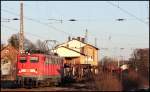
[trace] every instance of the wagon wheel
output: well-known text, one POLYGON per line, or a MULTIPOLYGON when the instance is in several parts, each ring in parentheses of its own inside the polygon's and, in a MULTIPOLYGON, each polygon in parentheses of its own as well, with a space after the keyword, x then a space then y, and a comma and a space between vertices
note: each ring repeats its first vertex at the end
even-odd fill
POLYGON ((39 84, 39 87, 45 87, 45 81, 41 81, 39 84))

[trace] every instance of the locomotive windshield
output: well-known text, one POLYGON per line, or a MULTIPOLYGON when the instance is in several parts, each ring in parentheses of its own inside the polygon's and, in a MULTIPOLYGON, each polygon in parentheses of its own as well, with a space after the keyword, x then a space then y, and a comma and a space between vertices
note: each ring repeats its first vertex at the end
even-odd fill
POLYGON ((39 57, 30 57, 30 62, 33 63, 37 63, 39 61, 38 58, 39 57))
POLYGON ((21 63, 25 63, 27 61, 26 57, 20 57, 20 61, 21 63))

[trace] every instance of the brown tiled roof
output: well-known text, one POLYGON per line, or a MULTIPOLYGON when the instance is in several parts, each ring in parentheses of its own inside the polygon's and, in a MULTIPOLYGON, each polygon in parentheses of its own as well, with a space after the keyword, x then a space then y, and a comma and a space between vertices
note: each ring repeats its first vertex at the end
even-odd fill
POLYGON ((8 45, 2 48, 1 51, 5 49, 6 48, 8 48, 10 46, 16 50, 19 51, 12 46, 13 45, 8 44, 8 45))
POLYGON ((18 50, 13 47, 14 46, 8 45, 2 49, 1 52, 1 59, 5 57, 6 55, 6 57, 10 57, 12 59, 16 60, 17 57, 16 57, 18 53, 18 50), (5 50, 9 50, 9 53, 5 53, 5 50))

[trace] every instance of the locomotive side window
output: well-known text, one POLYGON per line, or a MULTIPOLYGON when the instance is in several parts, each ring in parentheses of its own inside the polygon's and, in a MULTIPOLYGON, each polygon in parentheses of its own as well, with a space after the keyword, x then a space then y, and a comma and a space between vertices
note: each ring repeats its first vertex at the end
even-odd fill
POLYGON ((55 64, 55 60, 56 61, 54 56, 53 58, 52 56, 52 64, 55 64))
POLYGON ((59 64, 59 58, 57 58, 57 63, 55 64, 59 64))
POLYGON ((46 57, 45 64, 52 64, 52 61, 51 57, 46 57))
POLYGON ((56 58, 54 56, 52 60, 53 64, 55 64, 56 60, 56 58))
POLYGON ((61 61, 60 58, 53 56, 49 56, 51 57, 46 57, 45 62, 45 64, 60 64, 61 61))
POLYGON ((37 57, 30 57, 30 62, 33 63, 37 63, 39 60, 39 58, 37 57))
POLYGON ((58 64, 58 58, 56 57, 54 57, 54 64, 58 64))
POLYGON ((20 57, 20 61, 21 63, 25 63, 27 61, 26 57, 20 57))
POLYGON ((56 58, 55 57, 55 62, 53 63, 57 64, 58 63, 58 59, 56 58))

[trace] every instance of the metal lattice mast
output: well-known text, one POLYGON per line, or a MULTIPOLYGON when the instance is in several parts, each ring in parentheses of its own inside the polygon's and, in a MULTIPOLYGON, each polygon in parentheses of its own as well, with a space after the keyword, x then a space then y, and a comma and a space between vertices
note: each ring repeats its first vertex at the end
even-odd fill
POLYGON ((20 27, 19 40, 19 52, 20 50, 21 54, 24 49, 24 33, 23 20, 23 2, 21 2, 20 7, 20 27))

